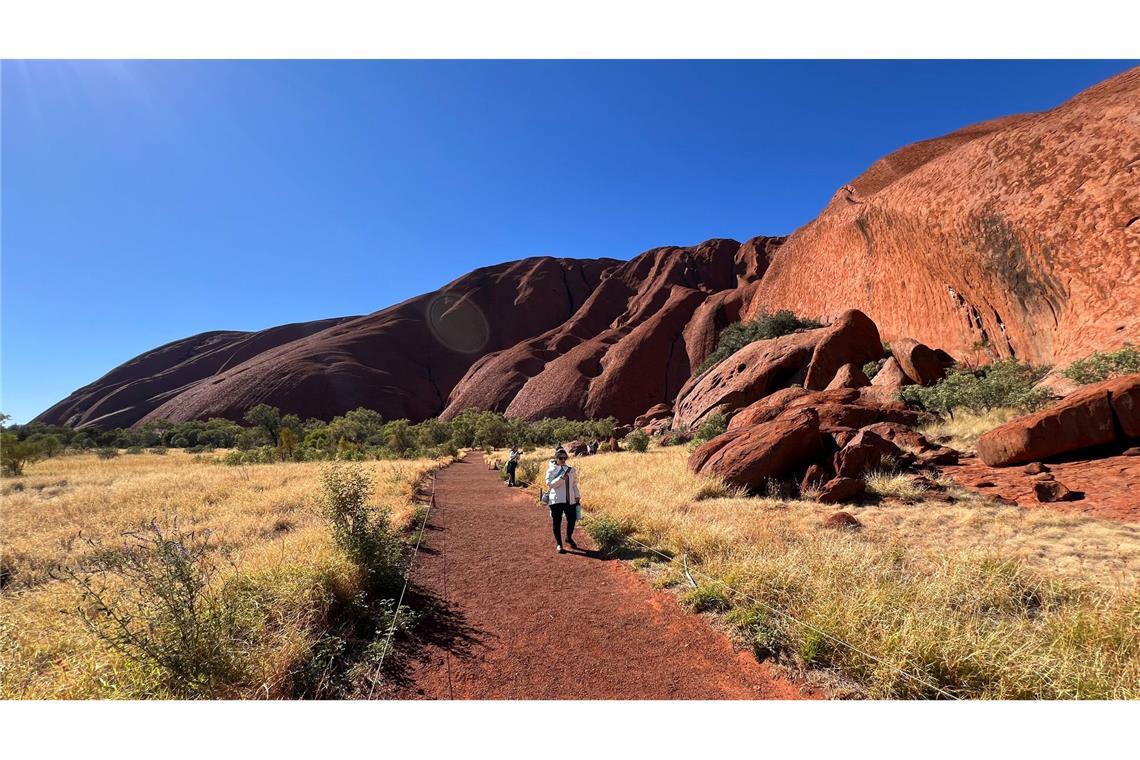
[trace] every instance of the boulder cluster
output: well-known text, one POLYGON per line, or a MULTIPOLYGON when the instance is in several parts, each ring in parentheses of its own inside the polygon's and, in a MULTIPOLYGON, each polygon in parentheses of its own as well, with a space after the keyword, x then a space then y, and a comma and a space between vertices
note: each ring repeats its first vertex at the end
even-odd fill
POLYGON ((875 323, 858 310, 848 310, 828 326, 749 344, 685 385, 673 410, 662 404, 649 409, 635 421, 648 433, 696 429, 715 414, 727 419, 728 431, 702 444, 691 455, 688 466, 696 472, 718 476, 729 483, 759 492, 771 481, 795 481, 800 490, 827 504, 858 499, 866 491, 865 474, 884 466, 924 468, 957 462, 957 451, 932 443, 914 429, 928 417, 896 400, 897 389, 909 384, 932 384, 941 379, 952 362, 951 357, 907 338, 891 344, 889 357, 871 382, 861 368, 868 363, 882 361, 886 352, 875 323))

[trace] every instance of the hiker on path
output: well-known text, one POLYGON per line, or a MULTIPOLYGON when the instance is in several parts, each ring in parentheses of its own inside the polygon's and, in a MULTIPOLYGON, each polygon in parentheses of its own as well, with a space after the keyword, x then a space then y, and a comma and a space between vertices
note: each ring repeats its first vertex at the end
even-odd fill
POLYGON ((512 447, 510 451, 510 455, 506 466, 508 478, 507 487, 516 487, 516 473, 519 459, 521 455, 521 451, 516 447, 512 447))
POLYGON ((561 447, 556 450, 554 458, 550 460, 546 474, 546 482, 550 491, 549 504, 552 520, 553 531, 556 541, 556 549, 558 553, 565 553, 561 535, 561 524, 564 515, 567 523, 566 540, 573 549, 578 548, 572 537, 576 521, 580 497, 577 480, 578 472, 567 464, 568 454, 561 447))

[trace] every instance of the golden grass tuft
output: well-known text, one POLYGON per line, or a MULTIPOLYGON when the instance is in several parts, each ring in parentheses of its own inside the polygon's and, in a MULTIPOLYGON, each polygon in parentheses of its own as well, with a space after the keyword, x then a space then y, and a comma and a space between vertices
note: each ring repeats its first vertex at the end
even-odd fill
MULTIPOLYGON (((693 607, 721 606, 722 597, 730 607, 726 618, 758 652, 778 651, 801 666, 841 671, 867 697, 939 697, 933 685, 964 698, 1138 698, 1140 687, 1140 527, 1044 510, 1019 510, 960 493, 958 503, 886 500, 870 506, 845 506, 865 527, 857 533, 821 529, 822 522, 836 507, 792 499, 709 497, 719 486, 687 470, 685 451, 658 448, 645 454, 602 454, 577 460, 586 515, 603 515, 632 530, 635 539, 672 555, 685 553, 701 584, 727 585, 685 597, 693 607), (869 658, 829 641, 812 629, 819 629, 876 657, 869 658), (769 608, 788 613, 812 628, 788 622, 769 608)), ((879 485, 898 494, 904 487, 884 476, 879 485)), ((657 572, 658 583, 675 582, 681 574, 657 572)))
MULTIPOLYGON (((233 568, 224 580, 240 574, 242 588, 265 609, 265 625, 248 653, 249 684, 224 697, 289 697, 293 670, 310 655, 331 604, 351 598, 361 583, 356 569, 336 550, 318 510, 320 463, 227 466, 172 450, 166 457, 147 454, 102 460, 93 455, 57 457, 28 466, 26 476, 4 480, 0 517, 3 527, 0 549, 10 579, 0 596, 0 698, 129 698, 167 695, 155 691, 152 677, 98 641, 84 628, 76 612, 80 599, 73 585, 51 578, 51 569, 58 564, 75 564, 89 548, 79 535, 116 546, 122 533, 156 518, 177 518, 182 529, 211 529, 213 546, 233 559, 233 568)), ((375 500, 390 507, 394 526, 407 529, 416 514, 416 491, 419 481, 443 460, 364 462, 376 482, 375 500)))
POLYGON ((953 448, 963 451, 972 451, 976 446, 977 440, 988 431, 1025 414, 1025 412, 1007 408, 1000 408, 981 413, 971 412, 965 409, 959 410, 952 418, 938 419, 919 431, 932 441, 940 441, 953 448))

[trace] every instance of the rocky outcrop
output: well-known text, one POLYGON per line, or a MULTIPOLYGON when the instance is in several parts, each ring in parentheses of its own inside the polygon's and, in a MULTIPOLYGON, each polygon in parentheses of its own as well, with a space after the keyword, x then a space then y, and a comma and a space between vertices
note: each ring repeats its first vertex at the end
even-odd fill
POLYGON ((824 389, 844 365, 865 363, 882 355, 882 348, 875 325, 859 312, 851 311, 843 314, 830 326, 748 344, 682 388, 675 405, 674 425, 695 428, 713 414, 723 414, 731 421, 735 414, 776 391, 801 382, 805 388, 824 389))
POLYGON ((817 218, 792 234, 772 262, 745 316, 785 308, 818 319, 854 307, 871 317, 887 341, 908 337, 973 363, 1004 356, 1059 366, 1097 350, 1115 349, 1126 341, 1140 342, 1140 119, 1140 67, 1104 81, 1048 111, 1001 118, 911 145, 885 156, 839 190, 817 218))
POLYGON ((769 479, 783 477, 792 472, 804 469, 822 453, 818 416, 812 409, 794 409, 764 424, 726 433, 707 442, 696 449, 690 457, 689 466, 695 471, 718 476, 732 484, 759 490, 769 479))
POLYGON ((1035 413, 1018 418, 984 434, 977 442, 978 456, 989 466, 1004 466, 1032 462, 1093 447, 1140 438, 1140 374, 1133 374, 1088 386, 1070 395, 1055 405, 1035 413))
POLYGON ((743 244, 728 240, 712 240, 691 248, 657 248, 609 271, 597 291, 564 323, 535 338, 484 358, 457 384, 442 415, 446 420, 468 407, 504 411, 508 416, 530 419, 554 416, 577 418, 614 416, 621 422, 631 422, 646 409, 671 402, 697 365, 715 348, 716 334, 731 321, 737 321, 753 290, 754 278, 762 276, 781 238, 755 238, 743 244))

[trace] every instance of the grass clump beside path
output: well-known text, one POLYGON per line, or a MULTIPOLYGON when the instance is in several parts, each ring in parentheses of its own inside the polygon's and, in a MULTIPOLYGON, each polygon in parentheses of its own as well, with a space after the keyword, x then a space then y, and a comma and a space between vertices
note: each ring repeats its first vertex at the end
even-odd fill
POLYGON ((1140 527, 1055 512, 1000 506, 977 497, 953 503, 885 501, 873 506, 847 507, 865 526, 858 532, 824 530, 819 526, 836 507, 781 499, 739 497, 720 484, 687 471, 684 451, 666 447, 643 455, 603 454, 579 460, 584 510, 590 520, 605 519, 631 532, 633 538, 673 557, 685 554, 699 586, 695 592, 683 578, 679 559, 655 572, 687 593, 684 602, 695 609, 719 610, 759 655, 775 654, 804 668, 838 672, 863 695, 881 698, 934 698, 940 688, 962 698, 1140 698, 1140 527), (875 660, 835 643, 817 632, 848 642, 875 660), (787 613, 811 628, 792 623, 772 609, 787 613))
MULTIPOLYGON (((417 513, 416 490, 421 478, 445 460, 414 460, 358 464, 373 486, 346 472, 320 481, 329 464, 293 463, 232 467, 173 451, 164 457, 149 454, 103 459, 94 454, 54 458, 29 465, 26 476, 2 482, 4 588, 0 598, 0 698, 284 698, 338 694, 333 680, 365 676, 331 672, 352 643, 331 628, 358 607, 371 615, 369 626, 382 624, 382 605, 369 600, 369 587, 390 588, 397 564, 392 542, 411 526, 417 513), (115 641, 110 613, 137 616, 127 638, 115 641), (357 564, 362 557, 378 560, 379 576, 357 564), (178 583, 159 583, 165 571, 175 571, 178 583), (343 498, 326 498, 335 489, 343 498)), ((355 660, 367 671, 367 652, 355 660)))

